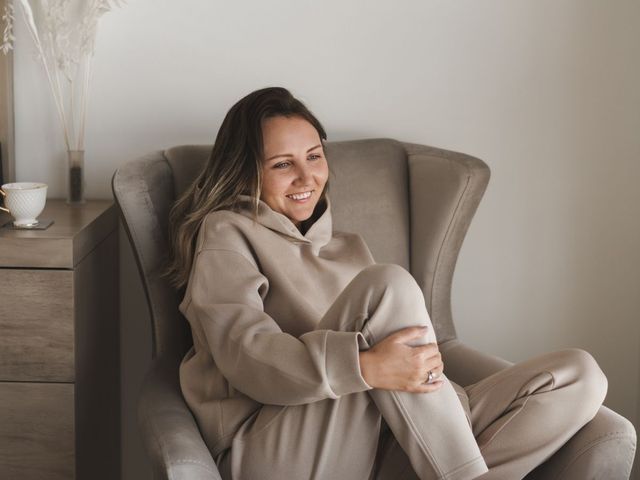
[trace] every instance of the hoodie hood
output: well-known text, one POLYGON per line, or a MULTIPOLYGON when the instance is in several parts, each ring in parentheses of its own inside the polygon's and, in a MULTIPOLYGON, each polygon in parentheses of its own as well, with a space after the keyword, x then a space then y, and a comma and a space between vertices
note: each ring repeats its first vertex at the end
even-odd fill
MULTIPOLYGON (((321 201, 316 205, 313 216, 317 216, 317 212, 322 212, 316 220, 308 229, 304 235, 287 216, 271 209, 271 207, 262 200, 258 200, 258 212, 257 219, 258 223, 265 227, 281 234, 285 236, 293 242, 311 244, 315 255, 317 255, 321 248, 328 244, 332 237, 333 232, 332 225, 331 205, 328 193, 325 197, 326 201, 321 201)), ((253 220, 253 206, 255 202, 255 198, 248 195, 238 195, 238 205, 235 211, 253 220)))

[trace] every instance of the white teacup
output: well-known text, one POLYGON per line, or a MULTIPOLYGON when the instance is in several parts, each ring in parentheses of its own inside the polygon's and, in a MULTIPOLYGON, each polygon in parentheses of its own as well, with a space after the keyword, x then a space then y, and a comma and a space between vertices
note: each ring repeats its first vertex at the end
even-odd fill
POLYGON ((25 227, 34 225, 38 223, 37 218, 43 210, 46 202, 47 184, 31 182, 19 182, 1 185, 0 193, 4 198, 5 208, 0 206, 0 209, 5 211, 14 217, 14 226, 25 227))

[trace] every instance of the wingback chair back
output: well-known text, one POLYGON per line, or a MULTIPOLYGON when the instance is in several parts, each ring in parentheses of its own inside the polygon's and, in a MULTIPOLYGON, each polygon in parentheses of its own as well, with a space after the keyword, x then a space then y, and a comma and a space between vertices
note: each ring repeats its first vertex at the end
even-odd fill
MULTIPOLYGON (((481 160, 461 154, 387 139, 328 142, 325 149, 329 165, 329 194, 332 201, 332 213, 335 230, 355 232, 363 236, 378 263, 396 263, 410 271, 422 287, 429 312, 440 342, 454 339, 455 331, 451 317, 450 293, 453 271, 461 243, 489 179, 489 168, 481 160), (421 211, 411 211, 411 196, 422 199, 413 204, 423 206, 421 211)), ((179 295, 161 274, 169 249, 167 234, 168 216, 172 204, 194 179, 208 161, 211 145, 177 147, 151 154, 126 164, 115 173, 112 184, 115 198, 120 208, 141 275, 152 323, 154 357, 169 354, 180 356, 192 345, 188 324, 178 313, 179 295)))

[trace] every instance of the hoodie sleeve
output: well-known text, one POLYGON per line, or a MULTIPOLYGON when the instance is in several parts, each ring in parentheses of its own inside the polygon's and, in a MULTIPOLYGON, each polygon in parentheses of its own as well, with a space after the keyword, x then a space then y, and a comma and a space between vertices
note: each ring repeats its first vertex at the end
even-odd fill
POLYGON ((208 347, 218 368, 233 387, 263 404, 291 405, 308 403, 370 389, 360 374, 358 338, 362 333, 325 330, 315 330, 304 334, 297 338, 282 331, 275 320, 263 311, 263 299, 269 286, 268 280, 251 261, 238 252, 220 249, 205 249, 198 252, 194 261, 190 287, 191 298, 183 312, 190 323, 196 322, 203 333, 208 347))

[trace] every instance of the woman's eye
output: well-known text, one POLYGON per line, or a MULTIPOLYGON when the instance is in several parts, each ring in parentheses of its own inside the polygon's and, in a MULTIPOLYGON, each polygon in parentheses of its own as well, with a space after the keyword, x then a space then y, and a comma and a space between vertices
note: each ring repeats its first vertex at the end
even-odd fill
POLYGON ((311 160, 317 160, 321 158, 322 157, 318 154, 313 154, 308 157, 311 160))
POLYGON ((279 163, 275 165, 274 164, 274 168, 281 168, 289 164, 289 162, 283 162, 279 163))

